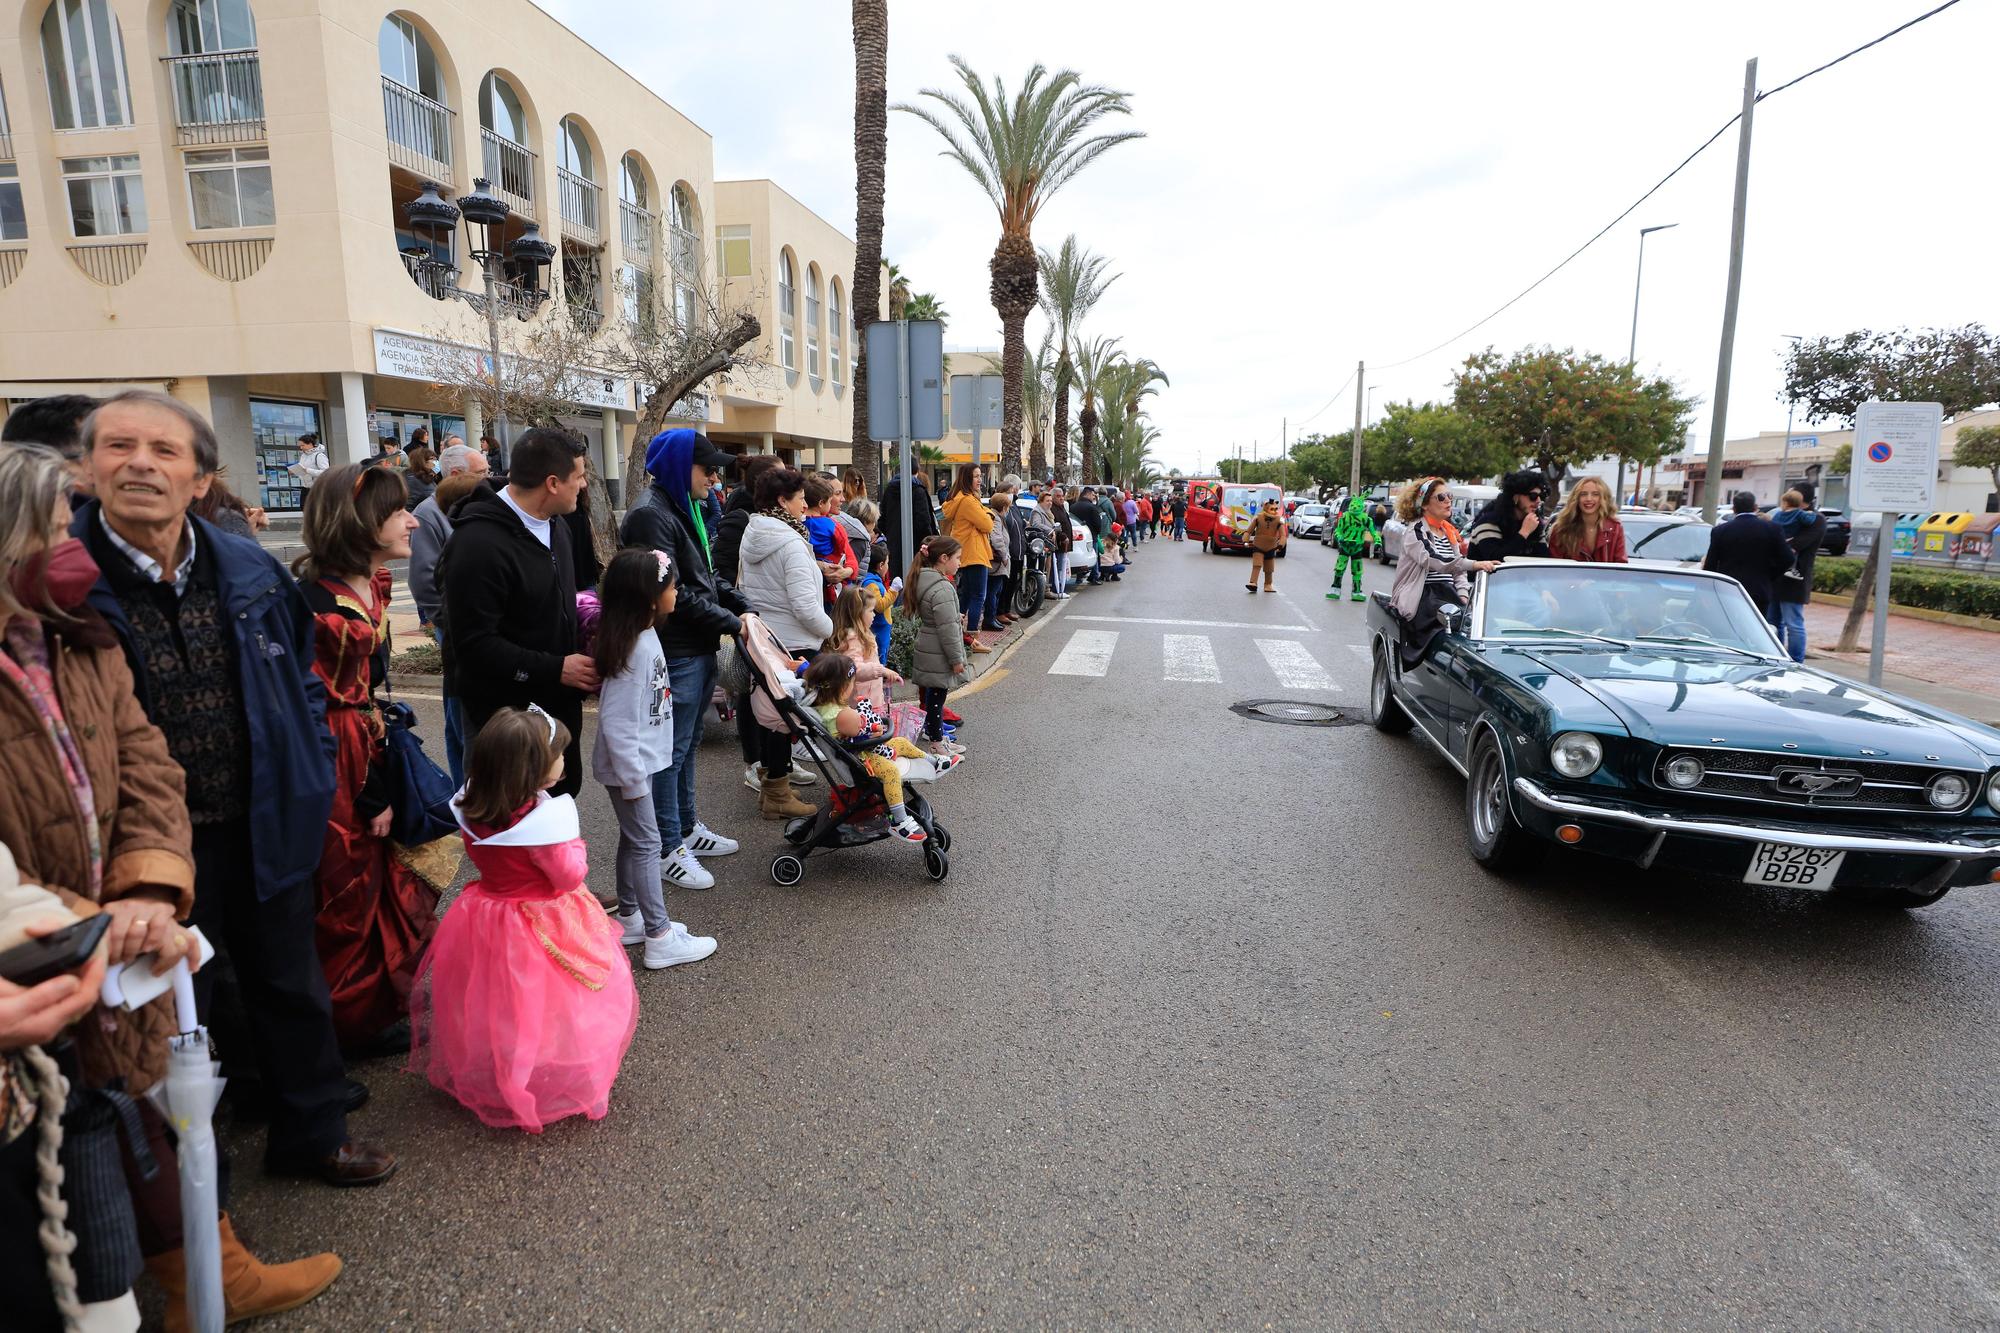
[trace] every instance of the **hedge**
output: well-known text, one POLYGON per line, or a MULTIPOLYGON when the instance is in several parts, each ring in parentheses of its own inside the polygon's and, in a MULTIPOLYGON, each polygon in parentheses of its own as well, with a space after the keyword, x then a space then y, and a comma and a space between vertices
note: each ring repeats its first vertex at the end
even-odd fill
MULTIPOLYGON (((1892 604, 1986 618, 2000 618, 2000 578, 1951 571, 1892 567, 1890 600, 1892 604)), ((1814 567, 1814 590, 1843 595, 1854 593, 1866 563, 1862 558, 1820 556, 1814 567)))

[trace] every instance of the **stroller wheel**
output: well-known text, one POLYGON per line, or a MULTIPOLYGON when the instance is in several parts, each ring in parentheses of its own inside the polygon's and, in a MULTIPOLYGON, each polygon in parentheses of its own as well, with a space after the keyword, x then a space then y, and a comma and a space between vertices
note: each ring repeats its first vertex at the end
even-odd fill
POLYGON ((951 845, 951 836, 949 832, 942 824, 933 823, 930 830, 931 838, 940 852, 949 853, 951 845))
POLYGON ((928 840, 924 847, 925 870, 934 881, 943 881, 949 873, 949 862, 944 850, 928 840))
POLYGON ((789 855, 781 855, 772 861, 770 871, 773 881, 779 885, 788 887, 798 884, 803 876, 803 864, 799 858, 789 855))

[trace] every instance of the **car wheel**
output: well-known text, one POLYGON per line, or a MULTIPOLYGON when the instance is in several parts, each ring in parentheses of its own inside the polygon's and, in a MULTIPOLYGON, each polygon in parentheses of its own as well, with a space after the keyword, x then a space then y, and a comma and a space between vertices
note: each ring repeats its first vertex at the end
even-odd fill
POLYGON ((1508 797, 1508 783, 1505 761, 1490 732, 1481 729, 1469 766, 1466 790, 1467 837, 1472 856, 1483 868, 1498 873, 1524 868, 1538 858, 1543 846, 1514 819, 1508 797))
POLYGON ((1373 656, 1369 698, 1369 716, 1371 724, 1380 732, 1393 735, 1408 733, 1413 725, 1413 719, 1393 697, 1387 653, 1392 650, 1378 644, 1373 656))

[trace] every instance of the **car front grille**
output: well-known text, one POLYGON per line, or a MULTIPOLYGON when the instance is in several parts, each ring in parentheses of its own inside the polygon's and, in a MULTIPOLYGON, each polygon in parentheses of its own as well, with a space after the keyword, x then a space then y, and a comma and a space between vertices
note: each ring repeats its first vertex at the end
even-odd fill
POLYGON ((1664 790, 1790 807, 1888 810, 1937 814, 1961 813, 1975 801, 1984 772, 1876 760, 1831 758, 1789 753, 1726 750, 1674 749, 1661 752, 1652 775, 1655 785, 1664 790), (1960 806, 1942 809, 1931 804, 1928 794, 1929 783, 1946 772, 1965 778, 1971 795, 1960 806), (1665 781, 1665 766, 1681 753, 1697 758, 1704 766, 1703 780, 1694 788, 1675 788, 1665 781))

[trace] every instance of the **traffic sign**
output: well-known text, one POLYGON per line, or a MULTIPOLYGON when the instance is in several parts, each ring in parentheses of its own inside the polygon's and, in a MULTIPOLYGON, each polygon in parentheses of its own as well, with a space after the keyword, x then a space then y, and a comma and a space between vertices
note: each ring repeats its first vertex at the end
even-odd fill
POLYGON ((1851 511, 1894 513, 1930 510, 1935 501, 1942 421, 1942 404, 1868 401, 1857 409, 1854 427, 1855 446, 1848 506, 1851 511))

